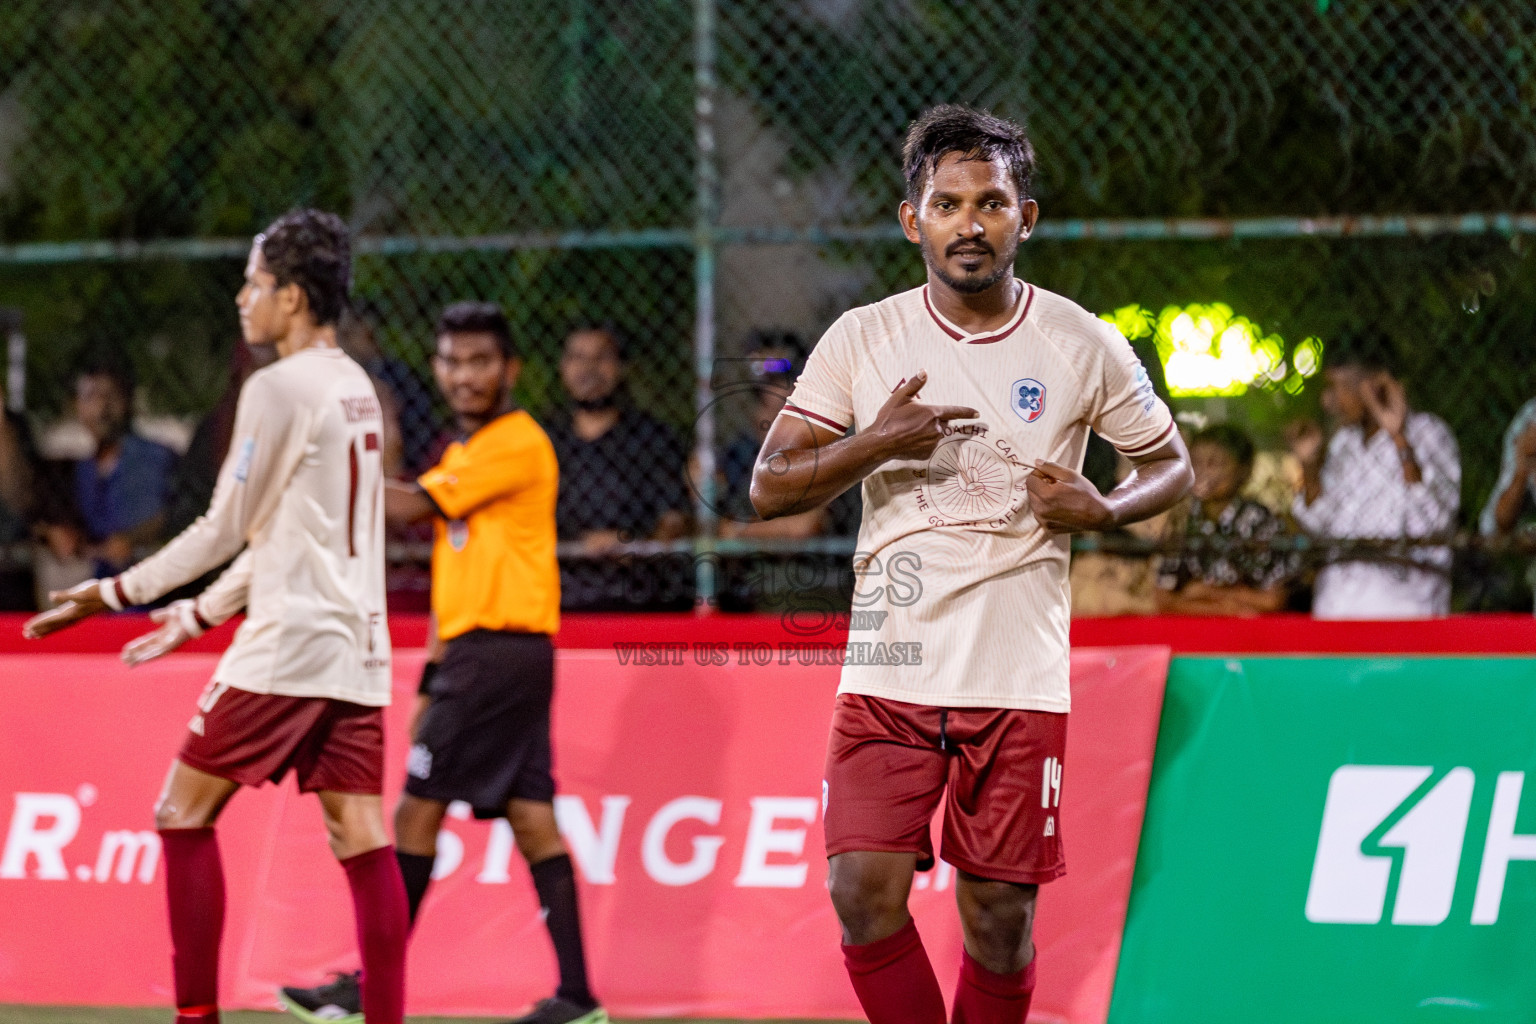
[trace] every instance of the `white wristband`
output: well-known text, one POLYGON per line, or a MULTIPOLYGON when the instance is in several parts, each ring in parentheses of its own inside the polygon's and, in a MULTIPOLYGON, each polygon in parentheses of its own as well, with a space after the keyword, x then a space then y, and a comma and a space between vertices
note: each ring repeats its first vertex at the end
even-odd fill
POLYGON ((177 614, 179 624, 183 630, 189 637, 194 639, 203 635, 204 631, 196 611, 195 600, 189 599, 175 602, 172 606, 177 614))
POLYGON ((107 608, 115 612, 120 612, 124 609, 117 593, 115 576, 97 581, 100 598, 107 608))

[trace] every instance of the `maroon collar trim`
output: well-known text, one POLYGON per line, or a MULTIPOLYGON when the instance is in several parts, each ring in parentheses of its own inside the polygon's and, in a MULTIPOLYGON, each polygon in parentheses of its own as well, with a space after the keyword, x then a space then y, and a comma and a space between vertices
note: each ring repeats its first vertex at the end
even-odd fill
POLYGON ((962 330, 942 316, 931 302, 928 285, 924 284, 922 292, 925 308, 937 326, 951 339, 969 344, 990 344, 1004 340, 1017 330, 1026 318, 1031 307, 1034 295, 1033 285, 1024 283, 1025 290, 1016 312, 1009 322, 997 330, 980 334, 966 335, 962 330))

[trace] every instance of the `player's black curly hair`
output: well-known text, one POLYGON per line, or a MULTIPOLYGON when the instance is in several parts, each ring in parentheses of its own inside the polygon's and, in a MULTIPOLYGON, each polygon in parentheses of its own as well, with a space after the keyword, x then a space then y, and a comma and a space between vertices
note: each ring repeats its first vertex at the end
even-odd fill
POLYGON ((906 199, 915 205, 934 170, 944 155, 959 152, 967 159, 1004 160, 1015 183, 1020 200, 1030 197, 1030 183, 1035 170, 1035 154, 1024 127, 985 111, 958 104, 944 104, 926 110, 908 129, 903 147, 903 169, 907 190, 906 199))
POLYGON ((256 238, 268 271, 273 274, 279 287, 296 283, 305 293, 312 317, 318 326, 335 325, 348 304, 351 276, 349 231, 342 219, 334 214, 312 209, 296 209, 283 214, 256 238))
POLYGON ((512 338, 508 322, 501 308, 496 303, 477 301, 460 301, 445 307, 437 319, 435 335, 439 337, 451 333, 486 333, 495 336, 502 356, 509 359, 518 355, 512 338))

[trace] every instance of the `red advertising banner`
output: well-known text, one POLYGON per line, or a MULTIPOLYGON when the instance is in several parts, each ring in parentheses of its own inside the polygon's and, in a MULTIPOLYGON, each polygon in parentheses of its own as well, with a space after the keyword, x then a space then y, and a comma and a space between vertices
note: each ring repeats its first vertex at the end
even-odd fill
MULTIPOLYGON (((826 894, 820 818, 821 768, 837 670, 778 643, 679 643, 559 652, 556 701, 557 815, 578 866, 594 987, 614 1013, 639 1016, 856 1017, 860 1013, 841 966, 837 923, 826 894)), ((170 955, 152 803, 215 657, 184 653, 132 672, 106 654, 2 654, 0 660, 0 1003, 170 1004, 170 955)), ((1043 890, 1037 928, 1040 979, 1032 1019, 1102 1023, 1107 1015, 1150 772, 1169 654, 1165 647, 1079 650, 1073 656, 1074 705, 1062 801, 1069 874, 1043 890)), ((289 784, 238 794, 219 825, 231 898, 223 947, 225 1006, 271 1008, 275 988, 355 966, 352 915, 342 873, 328 854, 317 801, 289 784)), ((428 897, 411 950, 408 1009, 419 1014, 509 1014, 552 990, 555 968, 529 879, 505 823, 482 823, 451 816, 440 844, 437 884, 428 897)), ((912 905, 943 985, 952 987, 961 951, 952 868, 943 865, 918 879, 912 905)), ((422 652, 397 651, 397 701, 390 718, 390 784, 403 781, 405 727, 422 652)))

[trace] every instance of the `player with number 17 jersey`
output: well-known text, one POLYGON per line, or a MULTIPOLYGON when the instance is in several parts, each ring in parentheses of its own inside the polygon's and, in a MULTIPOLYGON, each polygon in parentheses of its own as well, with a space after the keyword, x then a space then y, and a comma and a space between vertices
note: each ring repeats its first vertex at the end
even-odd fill
POLYGON ((339 700, 375 708, 391 703, 390 644, 385 614, 380 406, 368 374, 339 348, 312 346, 253 373, 241 392, 231 447, 208 511, 161 551, 118 576, 111 584, 123 605, 143 605, 244 550, 220 580, 197 600, 194 613, 208 625, 220 623, 244 607, 247 614, 213 676, 223 685, 250 693, 339 700))
POLYGON ((246 615, 195 710, 154 810, 165 863, 178 1024, 219 1024, 219 961, 225 909, 224 873, 216 823, 239 787, 280 781, 292 770, 302 792, 317 792, 331 848, 351 888, 364 976, 359 1017, 369 1024, 403 1024, 407 912, 403 881, 381 815, 384 709, 391 699, 391 661, 384 592, 382 407, 366 372, 339 348, 335 336, 351 277, 349 233, 339 217, 316 210, 295 210, 276 220, 252 245, 237 303, 246 343, 273 345, 279 360, 253 374, 241 389, 230 444, 207 512, 158 552, 116 577, 89 581, 57 596, 61 605, 27 622, 26 634, 39 637, 98 613, 147 603, 233 559, 204 593, 152 613, 160 628, 124 648, 130 665, 161 656, 245 608, 246 615))

